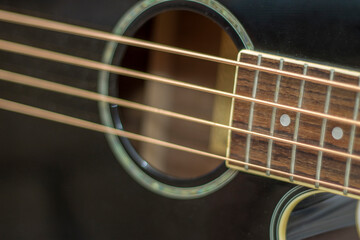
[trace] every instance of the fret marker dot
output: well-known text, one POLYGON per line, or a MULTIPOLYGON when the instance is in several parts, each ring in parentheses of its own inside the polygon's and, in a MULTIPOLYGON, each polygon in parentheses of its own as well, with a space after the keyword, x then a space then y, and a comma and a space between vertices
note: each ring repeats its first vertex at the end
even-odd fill
POLYGON ((338 127, 334 127, 336 128, 333 128, 332 133, 333 138, 337 140, 340 140, 343 136, 343 132, 342 128, 338 127))
POLYGON ((282 126, 286 127, 290 125, 291 121, 291 120, 288 114, 283 114, 280 118, 280 122, 282 126))

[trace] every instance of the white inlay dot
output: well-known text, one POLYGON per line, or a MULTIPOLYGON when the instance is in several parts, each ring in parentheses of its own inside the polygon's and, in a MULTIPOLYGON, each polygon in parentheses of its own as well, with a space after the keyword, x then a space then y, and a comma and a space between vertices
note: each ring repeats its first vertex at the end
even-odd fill
POLYGON ((334 127, 336 128, 333 128, 332 133, 333 138, 337 140, 341 139, 343 136, 343 132, 342 128, 338 127, 334 127))
POLYGON ((280 118, 280 122, 282 126, 286 127, 290 125, 291 121, 290 116, 287 114, 283 114, 280 118))

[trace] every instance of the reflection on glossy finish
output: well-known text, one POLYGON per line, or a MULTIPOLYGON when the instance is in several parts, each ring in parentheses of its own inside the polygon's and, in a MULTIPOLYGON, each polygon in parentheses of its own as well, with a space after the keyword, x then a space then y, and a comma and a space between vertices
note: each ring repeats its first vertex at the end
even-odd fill
POLYGON ((358 201, 353 199, 347 198, 340 196, 323 193, 318 193, 318 194, 302 201, 297 205, 291 214, 287 228, 287 239, 307 239, 318 235, 327 236, 327 239, 339 239, 339 237, 346 239, 358 239, 356 228, 356 210, 358 201), (347 232, 341 231, 343 228, 347 232), (332 231, 332 235, 328 233, 332 231), (344 234, 346 234, 346 238, 344 234))

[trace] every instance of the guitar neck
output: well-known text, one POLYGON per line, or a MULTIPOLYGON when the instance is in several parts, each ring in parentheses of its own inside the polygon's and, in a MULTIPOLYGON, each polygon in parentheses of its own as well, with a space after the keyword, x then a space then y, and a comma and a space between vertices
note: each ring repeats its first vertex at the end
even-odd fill
POLYGON ((248 50, 239 53, 239 61, 310 77, 309 80, 300 79, 246 69, 241 67, 237 68, 236 73, 234 92, 240 98, 234 98, 232 106, 232 127, 247 130, 249 134, 242 132, 232 131, 229 138, 228 157, 238 160, 242 164, 237 164, 232 161, 227 162, 229 167, 318 189, 359 198, 360 180, 360 147, 358 143, 359 133, 357 124, 360 95, 358 90, 360 73, 337 68, 279 57, 248 50), (241 96, 245 97, 250 101, 244 101, 241 96), (351 90, 345 86, 355 86, 351 90), (325 80, 321 82, 312 79, 325 80))

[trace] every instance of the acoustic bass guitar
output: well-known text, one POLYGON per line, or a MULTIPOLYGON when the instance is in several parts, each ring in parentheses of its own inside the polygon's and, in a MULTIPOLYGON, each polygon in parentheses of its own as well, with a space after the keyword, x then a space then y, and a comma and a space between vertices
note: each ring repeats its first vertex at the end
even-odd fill
POLYGON ((360 122, 359 118, 360 86, 360 4, 358 0, 339 1, 333 0, 299 1, 277 0, 117 0, 52 0, 48 1, 0 0, 0 235, 2 239, 279 239, 358 239, 360 186, 360 122))

